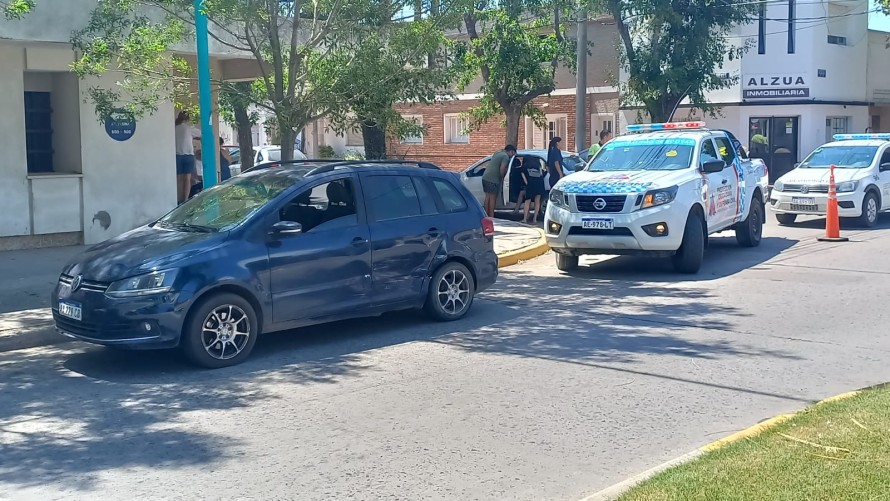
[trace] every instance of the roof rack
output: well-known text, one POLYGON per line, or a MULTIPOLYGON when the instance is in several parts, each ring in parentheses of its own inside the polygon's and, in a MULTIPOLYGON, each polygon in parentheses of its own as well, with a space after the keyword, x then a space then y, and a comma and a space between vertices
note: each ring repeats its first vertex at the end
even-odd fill
POLYGON ((442 170, 438 166, 429 162, 408 160, 347 160, 325 159, 292 159, 294 160, 264 162, 254 166, 242 172, 247 172, 259 168, 272 168, 283 165, 323 164, 307 172, 306 176, 315 175, 332 171, 338 168, 350 166, 375 165, 390 165, 394 164, 403 165, 414 165, 419 168, 435 170, 442 170))

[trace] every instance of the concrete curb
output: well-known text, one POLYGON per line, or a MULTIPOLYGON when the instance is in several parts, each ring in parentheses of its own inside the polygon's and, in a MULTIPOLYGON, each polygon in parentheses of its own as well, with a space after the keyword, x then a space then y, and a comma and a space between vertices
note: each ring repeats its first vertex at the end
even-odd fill
POLYGON ((584 498, 580 501, 614 501, 633 487, 642 482, 670 468, 693 460, 707 453, 724 447, 732 443, 757 435, 782 423, 808 409, 824 404, 841 400, 855 396, 865 391, 882 388, 890 386, 890 382, 876 385, 844 393, 821 400, 810 406, 791 413, 781 414, 765 420, 740 431, 706 445, 611 486, 584 498))
POLYGON ((534 244, 512 251, 507 252, 498 256, 498 267, 501 268, 507 267, 518 263, 544 254, 550 250, 546 240, 545 234, 543 230, 539 228, 534 229, 539 232, 539 240, 534 244))

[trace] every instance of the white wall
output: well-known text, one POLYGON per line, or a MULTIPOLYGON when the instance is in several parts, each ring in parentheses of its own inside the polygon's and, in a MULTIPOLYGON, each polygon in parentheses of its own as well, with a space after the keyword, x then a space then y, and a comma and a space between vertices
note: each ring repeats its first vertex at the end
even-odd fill
POLYGON ((23 77, 24 61, 23 51, 20 47, 0 44, 0 66, 3 70, 0 80, 0 125, 0 136, 3 146, 3 153, 0 157, 0 236, 13 236, 30 234, 31 230, 27 170, 26 143, 24 124, 24 81, 23 77))

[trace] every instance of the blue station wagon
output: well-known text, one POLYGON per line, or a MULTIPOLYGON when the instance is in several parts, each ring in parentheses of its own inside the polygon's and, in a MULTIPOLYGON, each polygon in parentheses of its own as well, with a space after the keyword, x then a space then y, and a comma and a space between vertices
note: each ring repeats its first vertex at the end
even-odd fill
POLYGON ((371 316, 394 310, 424 308, 436 321, 458 320, 468 313, 476 293, 494 284, 499 271, 493 246, 494 224, 455 175, 430 164, 392 161, 369 162, 295 161, 261 165, 197 195, 158 220, 93 247, 66 266, 52 295, 53 316, 59 332, 92 343, 140 349, 181 347, 194 363, 213 368, 237 364, 249 356, 259 334, 349 318, 371 316))

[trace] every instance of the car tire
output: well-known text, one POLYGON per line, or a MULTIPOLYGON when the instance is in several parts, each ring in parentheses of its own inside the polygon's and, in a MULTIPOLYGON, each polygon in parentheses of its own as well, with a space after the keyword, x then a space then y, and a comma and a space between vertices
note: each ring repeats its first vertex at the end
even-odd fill
POLYGON ((778 214, 775 214, 777 222, 781 225, 786 226, 793 225, 795 222, 798 215, 794 214, 776 213, 778 214))
POLYGON ((208 368, 220 368, 239 364, 248 358, 253 349, 259 334, 257 314, 249 301, 236 294, 230 293, 219 293, 202 300, 193 307, 184 326, 180 345, 190 360, 196 364, 208 368))
POLYGON ((681 246, 672 258, 673 265, 676 271, 681 273, 692 274, 697 273, 701 266, 703 260, 706 236, 704 232, 702 220, 700 216, 695 212, 691 212, 688 217, 685 227, 681 246))
POLYGON ((872 228, 876 226, 878 221, 878 216, 880 212, 880 203, 877 196, 873 192, 869 191, 864 195, 862 206, 862 213, 858 220, 859 225, 866 228, 872 228))
POLYGON ((457 320, 464 317, 471 308, 475 294, 475 285, 473 277, 467 267, 460 263, 453 261, 449 261, 439 267, 432 276, 429 286, 427 298, 424 308, 428 315, 435 320, 444 322, 457 320))
POLYGON ((763 206, 761 202, 758 198, 754 198, 748 215, 745 220, 739 223, 736 228, 736 236, 738 244, 744 247, 755 247, 759 245, 762 239, 763 217, 763 206))
POLYGON ((574 256, 566 255, 558 253, 555 253, 556 265, 558 270, 568 272, 572 271, 578 268, 579 264, 579 256, 574 256))

